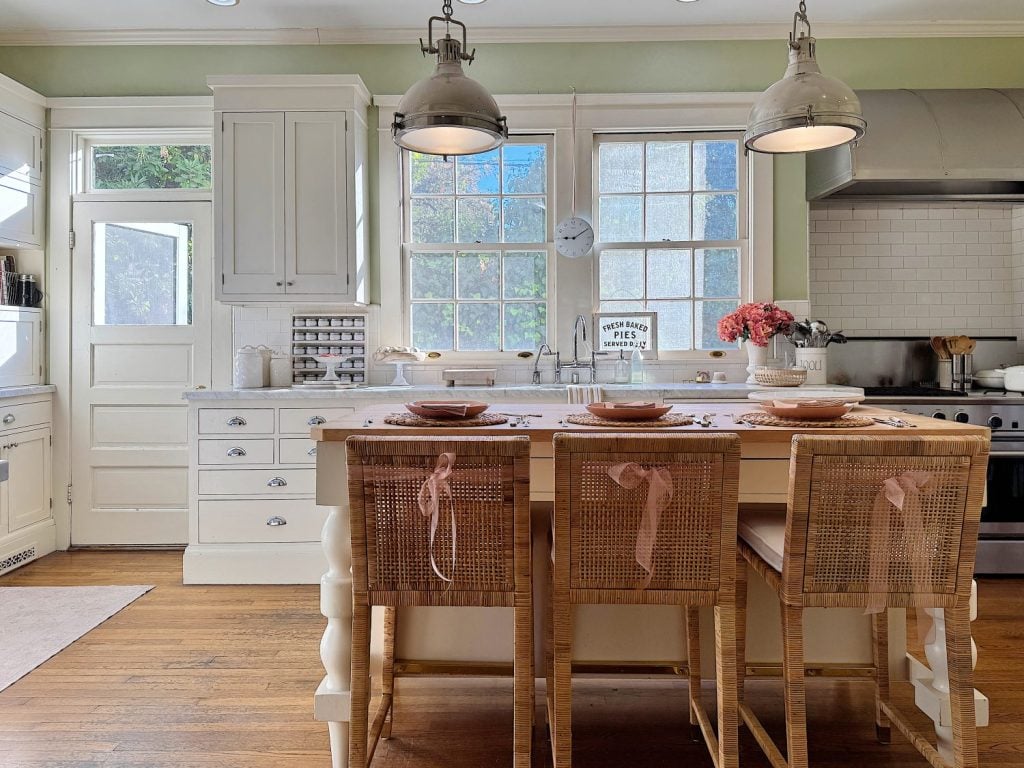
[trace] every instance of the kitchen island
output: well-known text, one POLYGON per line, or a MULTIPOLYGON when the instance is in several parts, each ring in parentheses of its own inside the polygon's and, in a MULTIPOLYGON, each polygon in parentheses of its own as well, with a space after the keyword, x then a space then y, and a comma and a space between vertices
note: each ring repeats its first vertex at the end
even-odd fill
MULTIPOLYGON (((534 502, 534 604, 543 616, 548 503, 553 497, 553 434, 560 432, 645 431, 642 422, 627 430, 573 425, 563 421, 570 414, 583 412, 582 406, 519 403, 493 407, 491 411, 532 416, 514 426, 510 423, 489 427, 409 427, 389 425, 383 420, 397 409, 388 403, 369 407, 312 429, 312 437, 317 443, 316 503, 330 509, 322 535, 329 568, 321 582, 321 608, 328 622, 320 650, 327 674, 316 693, 316 718, 329 723, 335 767, 347 765, 351 638, 351 573, 345 440, 349 435, 525 435, 531 438, 531 498, 534 502)), ((610 662, 642 672, 679 669, 686 652, 681 638, 679 609, 671 606, 579 606, 573 616, 578 627, 573 660, 584 668, 610 662)), ((405 608, 399 626, 397 657, 421 661, 420 667, 460 665, 464 668, 501 670, 512 658, 511 616, 501 609, 405 608)), ((739 421, 740 415, 757 409, 752 403, 702 402, 680 403, 673 412, 710 416, 711 426, 691 425, 657 429, 658 433, 733 431, 741 436, 740 501, 747 504, 785 504, 791 440, 794 434, 824 432, 835 435, 838 430, 755 426, 739 421)), ((858 609, 810 609, 806 617, 806 665, 809 673, 869 678, 872 672, 869 619, 858 609)), ((776 598, 754 573, 750 577, 747 662, 749 675, 779 675, 781 642, 776 598)), ((919 705, 941 720, 941 700, 928 668, 907 658, 904 610, 889 610, 890 667, 895 678, 914 676, 919 705)), ((843 431, 863 436, 922 435, 989 435, 988 429, 860 406, 856 415, 903 418, 911 428, 877 424, 843 431)), ((703 620, 702 646, 709 655, 715 644, 710 636, 711 621, 703 620)), ((977 694, 979 726, 987 723, 987 701, 977 694)), ((704 659, 702 669, 714 669, 710 659, 704 659)), ((934 623, 941 633, 941 610, 934 623)), ((538 646, 542 637, 538 620, 538 646)), ((378 634, 373 647, 381 647, 378 634)))

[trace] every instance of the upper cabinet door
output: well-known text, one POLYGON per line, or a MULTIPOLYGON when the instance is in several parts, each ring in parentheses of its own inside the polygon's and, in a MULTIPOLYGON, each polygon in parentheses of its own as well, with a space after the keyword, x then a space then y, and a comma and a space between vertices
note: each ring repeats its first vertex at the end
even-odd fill
POLYGON ((26 181, 38 185, 42 183, 43 175, 43 129, 7 114, 0 112, 0 170, 5 181, 26 181))
POLYGON ((285 207, 284 112, 264 113, 224 113, 219 145, 220 152, 215 165, 215 187, 217 191, 218 263, 222 275, 218 293, 226 298, 236 295, 269 295, 285 293, 285 207))
POLYGON ((285 186, 286 214, 285 218, 286 288, 289 294, 333 294, 343 301, 349 292, 350 215, 349 188, 352 175, 345 112, 290 112, 285 114, 285 186))

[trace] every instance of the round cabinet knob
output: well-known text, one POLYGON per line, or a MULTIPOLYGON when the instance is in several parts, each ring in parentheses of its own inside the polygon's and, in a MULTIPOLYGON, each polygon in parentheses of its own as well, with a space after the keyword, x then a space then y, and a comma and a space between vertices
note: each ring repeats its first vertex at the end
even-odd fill
POLYGON ((959 423, 969 423, 969 417, 966 412, 961 411, 954 414, 954 420, 959 423))
POLYGON ((935 412, 931 414, 932 419, 946 420, 947 418, 946 414, 940 411, 935 412))
POLYGON ((2 421, 4 425, 9 425, 15 421, 15 416, 9 413, 3 417, 2 421))
POLYGON ((267 520, 266 525, 273 527, 277 527, 287 525, 287 520, 280 516, 272 516, 267 520))
POLYGON ((270 479, 267 483, 267 487, 283 487, 287 486, 287 481, 280 477, 275 477, 270 479))
POLYGON ((1001 417, 996 415, 990 416, 987 422, 988 426, 992 429, 1000 429, 1003 425, 1003 421, 1001 417))

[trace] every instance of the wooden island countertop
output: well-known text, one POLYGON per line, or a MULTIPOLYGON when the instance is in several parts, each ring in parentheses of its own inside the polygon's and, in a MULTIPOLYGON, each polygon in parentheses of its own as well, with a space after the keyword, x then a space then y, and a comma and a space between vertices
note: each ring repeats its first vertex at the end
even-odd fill
POLYGON ((855 415, 886 417, 898 417, 916 426, 908 428, 882 424, 853 428, 826 428, 753 426, 735 421, 740 415, 759 411, 756 401, 747 403, 701 401, 674 404, 671 414, 712 415, 712 427, 703 427, 697 424, 675 427, 652 427, 639 420, 634 427, 594 427, 561 422, 569 414, 587 413, 583 405, 519 404, 511 405, 492 405, 487 412, 529 416, 528 424, 512 427, 507 423, 494 426, 462 427, 417 427, 390 425, 383 420, 391 413, 405 413, 404 408, 396 404, 375 405, 357 410, 347 417, 332 421, 312 429, 311 435, 314 440, 323 442, 342 441, 352 435, 472 435, 491 436, 517 434, 527 435, 535 442, 549 442, 557 432, 646 431, 665 433, 722 431, 740 433, 744 446, 757 443, 788 444, 793 435, 819 433, 861 435, 948 435, 955 434, 988 436, 990 431, 984 427, 962 424, 867 406, 859 406, 851 412, 855 415))

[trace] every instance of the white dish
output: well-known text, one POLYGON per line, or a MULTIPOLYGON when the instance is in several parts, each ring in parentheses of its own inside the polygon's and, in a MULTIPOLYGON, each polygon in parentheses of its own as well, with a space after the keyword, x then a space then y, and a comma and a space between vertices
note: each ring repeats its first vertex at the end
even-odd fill
POLYGON ((845 403, 858 403, 866 399, 864 395, 825 389, 803 389, 793 388, 782 390, 777 389, 752 392, 748 394, 748 399, 758 402, 770 402, 780 398, 788 401, 811 400, 820 401, 839 401, 845 403))
POLYGON ((1024 392, 1024 366, 1012 366, 1005 369, 1004 385, 1005 389, 1009 391, 1024 392))

